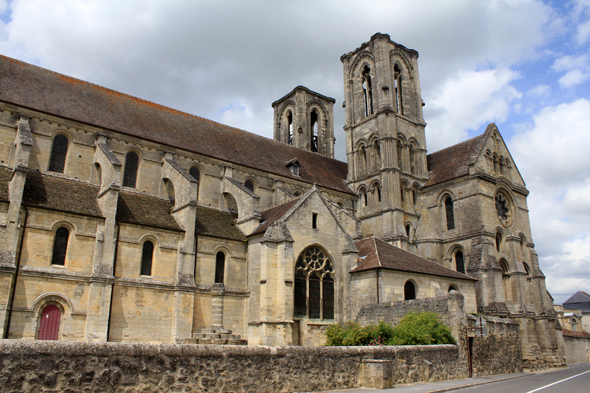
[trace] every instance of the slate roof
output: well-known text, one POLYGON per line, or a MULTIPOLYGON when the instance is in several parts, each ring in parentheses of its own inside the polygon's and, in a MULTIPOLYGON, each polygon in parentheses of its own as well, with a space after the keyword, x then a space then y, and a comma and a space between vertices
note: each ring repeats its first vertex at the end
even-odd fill
POLYGON ((53 176, 34 171, 29 171, 26 175, 25 185, 23 194, 22 205, 41 208, 96 217, 104 217, 98 205, 96 198, 99 191, 99 187, 87 183, 53 176))
POLYGON ((198 206, 195 230, 197 235, 209 236, 219 238, 242 241, 246 241, 246 237, 242 231, 236 226, 235 221, 237 219, 238 215, 234 213, 226 212, 211 208, 200 206, 198 206))
POLYGON ((144 195, 128 192, 120 191, 118 200, 116 220, 120 222, 171 230, 179 231, 183 231, 174 219, 170 213, 174 203, 167 200, 164 200, 154 196, 144 195))
POLYGON ((354 195, 353 191, 346 185, 347 167, 346 163, 287 145, 235 128, 131 96, 7 57, 0 55, 0 100, 21 106, 170 146, 267 172, 354 195), (292 174, 284 163, 296 157, 301 165, 298 177, 292 174))
POLYGON ((571 297, 565 302, 563 304, 564 309, 580 309, 584 313, 590 313, 590 295, 583 291, 578 291, 571 297))
POLYGON ((351 273, 381 268, 400 271, 432 275, 465 280, 478 281, 469 276, 447 268, 436 263, 401 249, 372 236, 367 237, 355 242, 355 245, 359 252, 358 257, 361 262, 351 270, 351 273))
POLYGON ((260 221, 261 223, 259 227, 254 230, 251 234, 252 235, 260 234, 265 232, 269 227, 282 217, 299 201, 300 197, 279 205, 277 205, 272 207, 266 210, 261 212, 262 217, 260 221))
POLYGON ((427 155, 427 165, 430 172, 428 180, 424 186, 427 187, 469 174, 469 166, 474 164, 482 148, 487 137, 487 131, 495 123, 491 123, 483 134, 431 154, 427 155))

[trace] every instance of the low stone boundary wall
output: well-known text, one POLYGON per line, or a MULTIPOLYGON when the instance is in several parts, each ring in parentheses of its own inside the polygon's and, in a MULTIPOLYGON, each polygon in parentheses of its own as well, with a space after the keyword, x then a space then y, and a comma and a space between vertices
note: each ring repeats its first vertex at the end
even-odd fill
POLYGON ((136 344, 46 341, 0 340, 0 391, 5 392, 30 392, 61 391, 65 392, 94 391, 138 392, 149 391, 218 392, 296 392, 366 387, 387 388, 395 384, 463 378, 467 377, 467 363, 460 355, 456 345, 380 347, 273 347, 194 345, 136 344))
POLYGON ((567 361, 569 363, 587 362, 590 361, 590 338, 580 332, 572 332, 563 330, 563 337, 565 344, 565 349, 567 361))
MULTIPOLYGON (((483 337, 476 336, 472 338, 471 356, 474 376, 482 376, 499 374, 518 373, 523 371, 523 361, 520 338, 520 326, 514 319, 495 317, 485 317, 488 330, 487 334, 483 337)), ((467 315, 468 323, 471 327, 475 326, 476 317, 472 315, 467 315)), ((472 330, 472 335, 476 332, 472 330)))

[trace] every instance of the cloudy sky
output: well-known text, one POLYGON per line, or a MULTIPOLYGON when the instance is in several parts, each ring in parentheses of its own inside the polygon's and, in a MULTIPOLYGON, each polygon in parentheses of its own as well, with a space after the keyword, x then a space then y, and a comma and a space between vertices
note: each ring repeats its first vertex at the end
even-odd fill
POLYGON ((388 33, 393 40, 418 51, 429 152, 433 152, 481 133, 487 123, 496 121, 530 190, 529 203, 534 240, 550 292, 559 304, 578 290, 590 291, 590 0, 564 1, 508 0, 437 0, 331 1, 111 0, 0 0, 0 53, 97 84, 267 136, 272 137, 272 103, 299 84, 336 99, 335 125, 337 157, 344 161, 343 94, 341 55, 357 48, 377 32, 388 33))

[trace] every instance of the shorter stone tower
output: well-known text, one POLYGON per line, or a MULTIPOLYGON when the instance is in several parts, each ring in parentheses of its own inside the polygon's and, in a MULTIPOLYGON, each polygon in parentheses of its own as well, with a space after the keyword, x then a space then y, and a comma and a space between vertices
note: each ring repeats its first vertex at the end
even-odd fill
POLYGON ((334 157, 334 145, 335 141, 334 134, 333 107, 335 100, 310 90, 303 86, 298 86, 289 93, 271 104, 274 109, 274 140, 323 155, 332 158, 334 157))

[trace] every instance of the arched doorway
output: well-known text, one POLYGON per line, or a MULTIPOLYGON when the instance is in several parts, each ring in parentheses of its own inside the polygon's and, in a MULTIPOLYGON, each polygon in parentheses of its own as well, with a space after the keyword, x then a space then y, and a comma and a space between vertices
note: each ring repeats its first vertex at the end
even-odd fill
POLYGON ((41 319, 39 325, 38 340, 58 340, 59 333, 59 329, 61 314, 61 310, 55 305, 51 304, 42 309, 41 315, 41 319))
POLYGON ((404 300, 412 300, 416 299, 416 293, 415 286, 411 281, 407 281, 404 286, 404 300))

